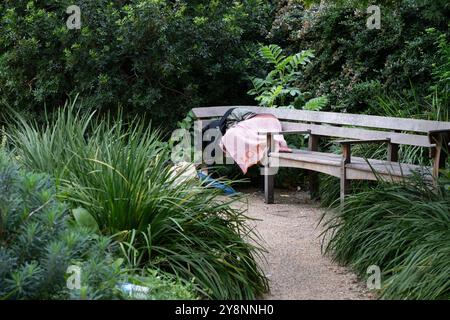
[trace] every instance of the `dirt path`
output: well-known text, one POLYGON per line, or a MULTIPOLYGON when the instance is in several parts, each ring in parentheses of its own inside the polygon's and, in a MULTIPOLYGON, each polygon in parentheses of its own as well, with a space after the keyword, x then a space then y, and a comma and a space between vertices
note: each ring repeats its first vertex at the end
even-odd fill
POLYGON ((261 220, 254 222, 258 231, 263 239, 268 252, 266 256, 268 262, 262 266, 270 281, 271 293, 263 298, 268 299, 372 299, 371 295, 365 290, 364 285, 352 272, 332 262, 328 257, 324 257, 321 253, 321 242, 319 236, 322 229, 317 226, 323 210, 316 204, 311 202, 305 193, 284 191, 276 192, 275 197, 276 204, 267 206, 264 202, 263 193, 255 190, 247 190, 248 198, 248 216, 261 220))

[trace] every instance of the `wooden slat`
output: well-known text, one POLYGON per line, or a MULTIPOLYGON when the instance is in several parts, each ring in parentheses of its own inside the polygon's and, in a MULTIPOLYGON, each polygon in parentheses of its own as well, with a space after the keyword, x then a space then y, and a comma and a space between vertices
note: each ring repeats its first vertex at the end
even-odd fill
MULTIPOLYGON (((365 140, 374 139, 384 139, 391 138, 391 143, 426 147, 434 146, 429 142, 429 138, 425 135, 409 134, 395 132, 370 130, 366 129, 354 128, 339 127, 327 125, 321 125, 304 123, 282 122, 283 131, 306 131, 311 130, 311 134, 320 136, 329 137, 365 140)), ((214 120, 203 120, 202 123, 205 126, 214 120)))
POLYGON ((308 130, 307 131, 299 130, 293 130, 291 131, 285 130, 281 131, 262 131, 258 132, 258 135, 265 135, 269 134, 274 135, 281 135, 300 134, 308 134, 312 133, 308 130))
MULTIPOLYGON (((426 179, 432 179, 431 173, 432 167, 423 167, 415 165, 372 159, 366 159, 359 157, 351 157, 351 163, 346 164, 347 172, 347 178, 351 180, 357 179, 376 180, 376 175, 372 173, 374 169, 377 174, 386 177, 392 176, 395 177, 402 177, 410 175, 415 171, 420 171, 426 174, 426 179), (369 161, 370 165, 366 162, 369 161)), ((289 165, 287 166, 319 171, 339 177, 341 163, 342 159, 341 155, 318 152, 314 152, 303 150, 296 150, 292 153, 271 153, 271 165, 274 166, 278 163, 282 166, 289 165)))
POLYGON ((271 153, 270 156, 281 159, 291 160, 305 162, 315 163, 330 166, 340 167, 342 156, 338 155, 334 158, 331 157, 327 154, 315 153, 311 153, 306 151, 302 153, 271 153))
POLYGON ((379 131, 357 128, 350 128, 333 126, 302 123, 282 122, 283 130, 311 130, 311 134, 328 137, 342 138, 364 140, 373 140, 375 139, 380 140, 389 138, 392 143, 425 147, 431 147, 428 137, 424 135, 409 134, 387 131, 379 131))
POLYGON ((263 109, 259 107, 249 106, 223 106, 219 107, 204 107, 191 109, 196 118, 207 118, 218 117, 222 116, 225 112, 231 108, 239 108, 239 107, 251 109, 257 111, 255 112, 260 112, 256 109, 263 109))
POLYGON ((376 139, 364 140, 358 139, 356 140, 337 140, 333 142, 336 143, 343 145, 366 144, 376 144, 389 143, 390 141, 390 139, 376 139))
MULTIPOLYGON (((410 175, 415 171, 423 169, 419 166, 406 164, 402 164, 391 162, 377 163, 372 160, 369 160, 370 165, 366 163, 350 163, 345 167, 356 170, 365 171, 372 171, 372 168, 376 172, 382 174, 389 174, 395 176, 406 176, 410 175)), ((427 174, 430 176, 431 178, 431 174, 427 174)), ((431 173, 431 170, 428 172, 431 173)))
POLYGON ((292 159, 295 160, 306 158, 311 158, 312 162, 315 159, 320 159, 329 160, 325 163, 335 165, 339 167, 342 155, 333 153, 324 152, 320 152, 305 150, 297 149, 293 149, 293 152, 272 153, 270 154, 280 158, 292 159))
POLYGON ((427 120, 410 119, 391 117, 376 116, 355 114, 338 113, 332 112, 323 112, 282 108, 267 108, 251 106, 222 106, 220 107, 214 107, 196 108, 192 110, 197 118, 203 118, 220 117, 229 109, 233 107, 241 107, 253 110, 259 113, 269 113, 275 115, 281 120, 298 121, 344 125, 395 130, 419 132, 426 133, 437 130, 450 130, 450 122, 433 121, 427 120))
POLYGON ((320 172, 326 174, 336 177, 340 176, 340 166, 330 166, 330 165, 311 162, 286 159, 270 157, 269 159, 270 163, 270 166, 286 167, 291 168, 297 168, 304 169, 316 172, 320 172))

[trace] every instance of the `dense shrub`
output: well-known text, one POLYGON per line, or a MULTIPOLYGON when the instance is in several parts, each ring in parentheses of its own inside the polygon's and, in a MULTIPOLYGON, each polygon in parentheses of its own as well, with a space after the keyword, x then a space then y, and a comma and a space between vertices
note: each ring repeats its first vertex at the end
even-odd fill
MULTIPOLYGON (((374 106, 365 111, 372 114, 384 116, 441 121, 450 121, 450 95, 448 89, 450 85, 450 63, 450 46, 445 34, 437 33, 435 29, 426 31, 434 36, 437 49, 436 60, 431 69, 433 76, 432 80, 426 86, 422 86, 420 91, 414 86, 410 89, 403 92, 392 92, 378 95, 372 100, 374 106), (422 90, 422 95, 418 94, 422 90)), ((432 161, 429 152, 429 148, 406 145, 399 145, 399 158, 401 162, 427 166, 432 166, 432 161)), ((339 179, 330 176, 322 175, 320 192, 322 203, 326 207, 338 204, 337 200, 339 197, 339 179)), ((355 155, 370 159, 378 159, 383 160, 387 158, 387 150, 386 146, 380 145, 373 145, 369 146, 363 145, 357 146, 356 144, 352 152, 355 155)), ((351 187, 351 193, 359 192, 373 183, 365 181, 353 181, 351 187)), ((330 145, 325 147, 332 152, 339 153, 341 149, 334 145, 330 145)))
POLYGON ((131 1, 83 0, 75 2, 81 9, 81 30, 69 30, 66 26, 66 8, 74 2, 66 0, 34 1, 9 0, 0 2, 0 99, 20 112, 41 115, 45 105, 50 110, 65 103, 66 99, 80 93, 84 107, 106 110, 123 106, 127 113, 144 114, 158 124, 164 123, 164 128, 176 125, 176 119, 181 119, 190 108, 203 105, 245 103, 248 86, 243 78, 249 66, 248 53, 263 38, 270 23, 271 2, 261 0, 227 1, 206 0, 184 1, 136 0, 131 1))
POLYGON ((439 113, 439 117, 450 119, 450 48, 450 40, 447 34, 443 33, 439 33, 436 29, 431 28, 426 31, 436 37, 436 44, 438 47, 438 51, 437 55, 438 61, 433 65, 434 69, 433 73, 434 83, 431 89, 431 93, 436 95, 436 103, 443 106, 439 113))
POLYGON ((363 277, 367 276, 366 271, 369 266, 376 265, 380 267, 382 272, 382 282, 381 297, 392 299, 450 299, 450 285, 448 277, 450 273, 450 194, 449 181, 450 175, 448 171, 436 189, 427 183, 419 176, 414 177, 403 183, 387 183, 381 182, 375 187, 347 198, 344 210, 335 214, 327 223, 331 238, 326 245, 326 251, 334 256, 337 261, 352 266, 363 277))
POLYGON ((119 120, 109 120, 97 121, 93 116, 86 113, 73 113, 73 108, 59 111, 54 122, 50 123, 44 128, 22 121, 12 135, 12 139, 22 163, 33 170, 52 174, 57 177, 60 196, 75 207, 81 206, 94 216, 102 233, 109 235, 115 235, 130 267, 161 269, 177 275, 189 282, 194 281, 195 287, 202 296, 224 299, 252 299, 267 290, 267 280, 255 261, 262 249, 250 239, 255 237, 242 210, 233 205, 234 199, 221 199, 218 192, 207 188, 195 179, 181 182, 172 173, 170 167, 166 165, 169 156, 165 146, 159 140, 159 136, 141 121, 126 122, 119 120))
POLYGON ((421 1, 404 0, 381 6, 381 30, 369 30, 366 26, 366 6, 358 4, 354 1, 346 1, 338 5, 327 4, 320 9, 315 8, 307 9, 295 2, 282 2, 270 34, 270 39, 274 42, 291 47, 293 52, 301 48, 314 49, 316 57, 298 85, 303 92, 311 92, 316 96, 327 95, 330 99, 330 105, 333 109, 351 112, 365 112, 369 106, 378 104, 373 98, 382 91, 398 92, 409 89, 411 83, 420 85, 423 89, 418 95, 426 95, 432 76, 432 65, 439 60, 436 56, 435 36, 425 31, 428 28, 433 27, 449 35, 447 18, 450 14, 450 6, 448 1, 425 0, 421 1))
POLYGON ((113 298, 116 294, 115 289, 116 279, 122 272, 118 265, 113 264, 112 247, 111 241, 107 238, 93 234, 89 229, 79 227, 70 223, 67 207, 56 199, 55 189, 51 180, 46 175, 27 172, 19 169, 4 152, 0 152, 0 299, 37 299, 60 298, 113 298), (66 286, 66 271, 69 265, 77 264, 83 271, 83 296, 79 289, 70 293, 66 286))
POLYGON ((305 67, 314 57, 313 52, 309 50, 304 50, 298 53, 287 56, 283 54, 283 49, 277 45, 261 46, 258 52, 261 58, 272 68, 264 78, 252 77, 251 80, 254 88, 247 93, 253 95, 260 106, 269 107, 277 107, 302 108, 308 110, 319 110, 327 104, 327 97, 321 97, 313 98, 307 101, 307 97, 298 88, 294 86, 299 80, 302 74, 301 69, 305 67))

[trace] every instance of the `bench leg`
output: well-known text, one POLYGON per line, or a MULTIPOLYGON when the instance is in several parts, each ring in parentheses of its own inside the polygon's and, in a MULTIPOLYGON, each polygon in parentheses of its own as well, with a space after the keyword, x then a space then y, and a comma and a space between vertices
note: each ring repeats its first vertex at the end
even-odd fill
POLYGON ((345 199, 345 196, 349 194, 350 192, 350 180, 346 179, 345 177, 341 177, 340 184, 340 204, 341 208, 343 208, 345 199))
POLYGON ((273 204, 274 202, 274 177, 276 177, 272 174, 270 174, 269 170, 266 169, 264 175, 264 183, 265 203, 268 204, 273 204))
MULTIPOLYGON (((312 200, 315 200, 319 198, 319 175, 318 173, 313 171, 309 171, 309 185, 310 195, 312 200)), ((308 141, 308 150, 311 151, 318 151, 319 149, 319 136, 312 134, 311 134, 308 141)))
POLYGON ((342 160, 341 166, 340 183, 340 209, 342 210, 344 207, 345 196, 350 193, 350 180, 347 179, 346 170, 346 165, 351 162, 351 149, 350 144, 347 144, 342 146, 343 155, 342 160))
MULTIPOLYGON (((440 174, 440 171, 446 167, 446 163, 447 161, 448 155, 445 151, 441 146, 442 145, 438 145, 435 149, 434 159, 433 164, 433 172, 432 170, 433 182, 436 187, 437 187, 440 174)), ((448 141, 445 142, 448 144, 448 141)))
POLYGON ((310 196, 312 200, 317 200, 319 197, 319 186, 320 184, 319 179, 319 175, 317 172, 311 171, 309 173, 309 184, 310 196))

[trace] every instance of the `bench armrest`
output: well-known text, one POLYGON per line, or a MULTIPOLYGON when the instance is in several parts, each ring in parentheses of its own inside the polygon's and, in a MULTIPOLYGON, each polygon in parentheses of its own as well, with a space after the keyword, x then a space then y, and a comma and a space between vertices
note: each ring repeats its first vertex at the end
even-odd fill
POLYGON ((429 131, 429 134, 436 133, 450 133, 450 129, 445 129, 443 130, 433 130, 429 131))
POLYGON ((269 135, 292 134, 311 134, 311 130, 301 131, 293 130, 291 131, 267 131, 269 132, 262 131, 258 132, 258 135, 264 135, 271 134, 269 135))
POLYGON ((364 144, 377 143, 390 143, 391 141, 390 137, 385 139, 378 139, 360 140, 337 140, 333 142, 338 143, 342 145, 364 144))
POLYGON ((305 130, 307 131, 282 131, 278 132, 276 131, 258 132, 258 135, 265 135, 267 144, 268 153, 269 155, 273 148, 273 141, 274 141, 273 137, 274 135, 285 134, 311 134, 311 131, 309 130, 305 130))
POLYGON ((446 130, 433 130, 428 133, 429 142, 435 146, 430 149, 430 156, 434 158, 433 161, 433 175, 435 183, 437 182, 441 168, 445 168, 446 164, 450 151, 450 129, 446 130))
POLYGON ((430 143, 433 144, 438 143, 438 144, 449 140, 450 134, 450 129, 446 129, 448 130, 433 130, 428 132, 428 135, 430 143))
POLYGON ((351 162, 351 145, 356 144, 360 144, 381 143, 386 143, 390 144, 391 143, 391 139, 389 138, 385 138, 387 139, 380 139, 358 140, 341 140, 333 141, 340 144, 341 144, 342 150, 342 164, 344 165, 351 162))

